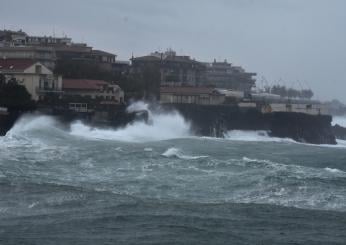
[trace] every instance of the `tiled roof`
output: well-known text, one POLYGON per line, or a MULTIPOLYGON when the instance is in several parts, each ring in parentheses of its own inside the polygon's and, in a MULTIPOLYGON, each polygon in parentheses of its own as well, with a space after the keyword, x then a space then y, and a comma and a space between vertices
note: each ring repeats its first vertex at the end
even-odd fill
POLYGON ((13 70, 14 71, 23 71, 36 63, 38 62, 30 59, 0 59, 0 70, 4 70, 9 71, 13 70))
POLYGON ((105 81, 101 80, 97 80, 79 79, 63 79, 63 89, 67 89, 86 90, 99 90, 101 85, 105 85, 109 84, 105 81))

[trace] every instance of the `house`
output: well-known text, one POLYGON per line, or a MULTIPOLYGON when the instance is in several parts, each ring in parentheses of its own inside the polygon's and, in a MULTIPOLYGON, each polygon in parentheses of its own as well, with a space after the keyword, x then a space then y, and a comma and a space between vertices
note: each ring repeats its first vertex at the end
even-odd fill
POLYGON ((160 102, 164 104, 168 103, 171 104, 196 104, 209 105, 213 105, 224 104, 226 96, 217 90, 213 88, 203 87, 160 87, 160 102))
POLYGON ((102 80, 75 79, 63 79, 63 86, 64 96, 78 96, 83 97, 88 99, 100 101, 100 103, 107 104, 120 104, 124 102, 124 93, 122 89, 116 84, 107 82, 102 80))
POLYGON ((55 76, 52 71, 41 63, 34 60, 28 59, 0 59, 0 74, 4 74, 6 82, 12 80, 10 79, 15 79, 19 84, 24 85, 31 96, 33 100, 37 101, 42 100, 47 96, 53 94, 61 95, 62 91, 62 80, 61 76, 55 76))

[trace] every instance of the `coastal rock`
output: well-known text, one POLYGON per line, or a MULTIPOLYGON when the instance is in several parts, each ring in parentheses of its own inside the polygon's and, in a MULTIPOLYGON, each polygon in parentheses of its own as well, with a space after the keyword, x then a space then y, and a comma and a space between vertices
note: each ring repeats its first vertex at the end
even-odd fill
POLYGON ((332 130, 334 134, 337 139, 346 140, 346 128, 343 127, 337 124, 336 125, 332 127, 332 130))

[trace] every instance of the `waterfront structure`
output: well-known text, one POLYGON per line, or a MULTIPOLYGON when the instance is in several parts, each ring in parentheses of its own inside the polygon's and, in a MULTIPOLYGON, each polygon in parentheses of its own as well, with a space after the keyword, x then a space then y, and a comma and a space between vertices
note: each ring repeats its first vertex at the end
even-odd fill
POLYGON ((190 104, 211 105, 216 105, 224 103, 226 98, 225 94, 219 92, 217 89, 204 87, 160 87, 160 103, 165 104, 169 103, 170 104, 190 104))
POLYGON ((132 71, 136 73, 140 73, 149 68, 153 68, 158 70, 160 74, 160 86, 195 86, 202 83, 204 79, 205 71, 205 67, 203 63, 196 61, 192 59, 188 56, 178 56, 173 50, 169 50, 163 53, 159 52, 154 52, 147 56, 132 58, 132 71))
POLYGON ((0 74, 4 75, 6 82, 14 80, 20 84, 25 86, 31 97, 35 101, 43 100, 47 96, 53 94, 57 95, 61 95, 62 89, 62 80, 61 76, 55 76, 51 70, 47 67, 41 63, 34 60, 28 59, 0 59, 0 74))
POLYGON ((250 73, 245 71, 242 67, 238 66, 232 66, 232 64, 227 62, 227 59, 223 62, 218 62, 215 60, 211 63, 205 63, 206 67, 206 77, 205 84, 214 86, 219 88, 223 88, 230 89, 238 91, 250 92, 252 87, 254 87, 256 80, 252 77, 256 76, 256 73, 250 73))
POLYGON ((124 101, 124 93, 122 89, 118 85, 114 83, 109 83, 105 81, 101 80, 76 79, 75 79, 63 79, 63 86, 64 96, 77 96, 92 100, 96 100, 104 104, 122 104, 124 101))

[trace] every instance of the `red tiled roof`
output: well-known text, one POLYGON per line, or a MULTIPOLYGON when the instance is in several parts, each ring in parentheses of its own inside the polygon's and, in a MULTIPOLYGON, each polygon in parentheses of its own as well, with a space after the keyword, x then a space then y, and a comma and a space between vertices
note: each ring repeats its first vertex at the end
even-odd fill
POLYGON ((0 70, 17 70, 15 71, 21 70, 21 71, 26 69, 38 62, 30 59, 0 59, 0 70))
POLYGON ((99 90, 101 85, 105 85, 109 84, 105 81, 101 80, 97 80, 79 79, 63 79, 63 89, 69 89, 88 90, 99 90))
POLYGON ((189 95, 194 94, 212 94, 214 93, 219 94, 219 93, 215 88, 203 87, 161 87, 160 89, 160 93, 165 93, 184 94, 189 95))

